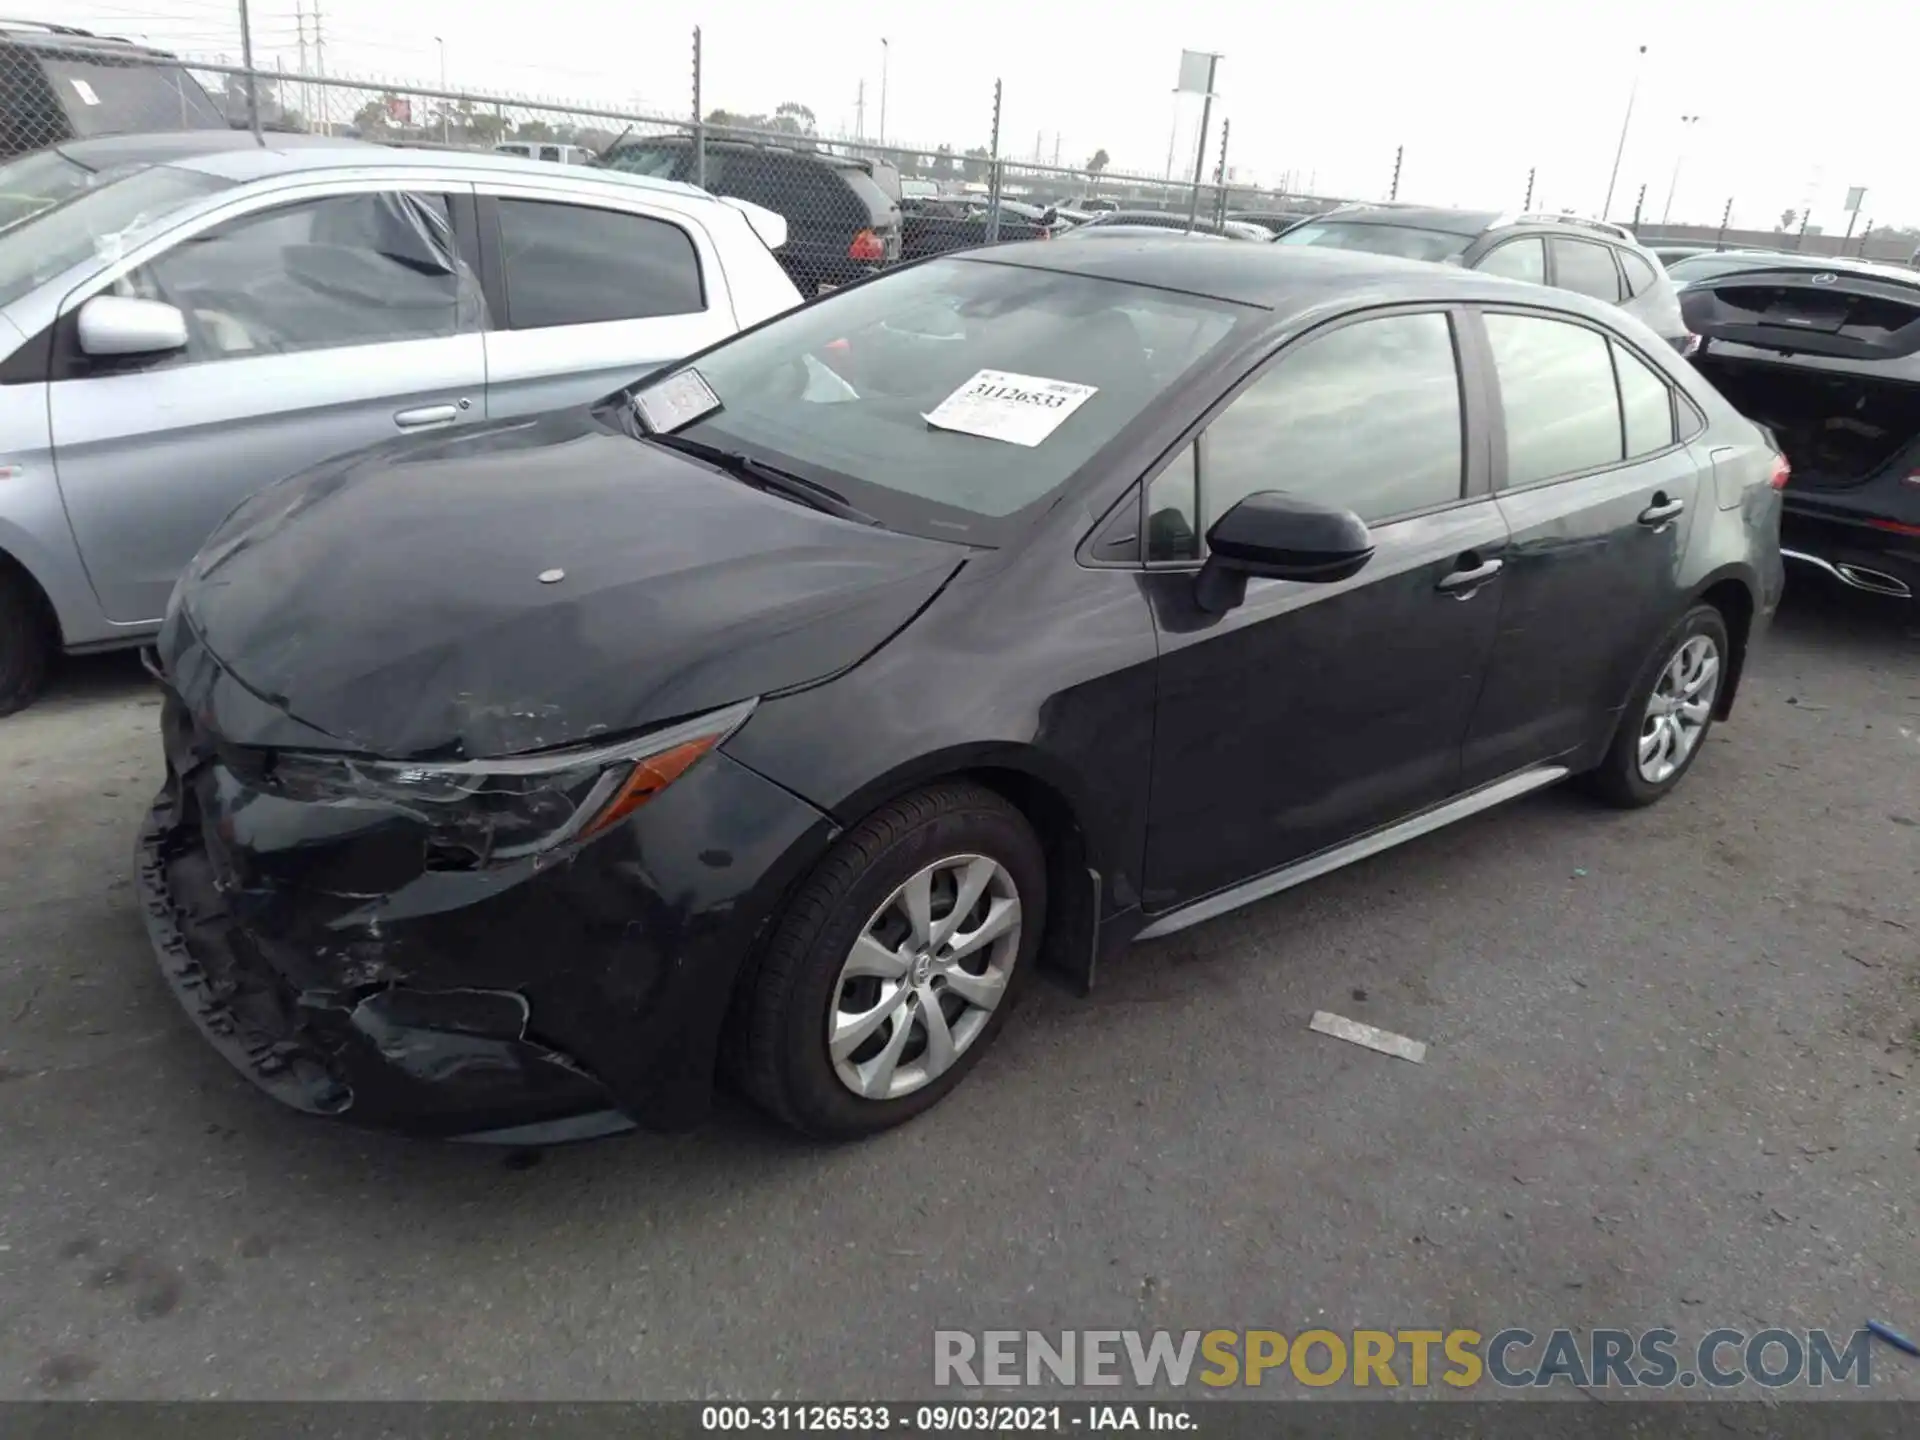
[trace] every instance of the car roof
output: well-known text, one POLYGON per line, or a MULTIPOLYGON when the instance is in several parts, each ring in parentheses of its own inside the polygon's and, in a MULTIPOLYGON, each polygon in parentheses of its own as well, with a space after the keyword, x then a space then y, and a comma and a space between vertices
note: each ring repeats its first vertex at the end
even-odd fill
POLYGON ((1313 218, 1336 223, 1386 224, 1475 237, 1486 230, 1499 218, 1499 212, 1432 207, 1388 206, 1327 212, 1313 218))
MULTIPOLYGON (((870 173, 873 165, 893 166, 892 160, 841 155, 800 145, 761 140, 754 137, 724 136, 709 131, 704 142, 708 149, 730 149, 793 156, 831 166, 870 173)), ((692 147, 693 139, 687 135, 667 134, 658 136, 636 135, 621 140, 609 153, 615 155, 628 150, 671 147, 684 149, 692 147)))
POLYGON ((1115 238, 1102 245, 1077 245, 1046 241, 1018 242, 964 255, 971 263, 1000 263, 1088 276, 1208 297, 1285 314, 1301 313, 1331 301, 1364 293, 1371 303, 1479 299, 1558 308, 1589 317, 1618 319, 1618 308, 1568 292, 1436 264, 1337 248, 1238 244, 1192 245, 1184 234, 1115 238))
POLYGON ((170 52, 121 37, 97 34, 74 27, 0 17, 0 42, 45 50, 84 50, 170 59, 177 58, 170 52))
MULTIPOLYGON (((360 170, 423 168, 470 171, 477 175, 515 175, 551 181, 557 173, 553 163, 499 152, 382 145, 346 138, 270 132, 257 140, 247 131, 213 131, 117 136, 65 143, 56 149, 89 168, 143 161, 192 169, 240 183, 293 174, 345 169, 360 170)), ((708 202, 712 197, 696 186, 596 167, 592 173, 593 180, 708 202)), ((557 172, 576 179, 573 170, 557 172)))

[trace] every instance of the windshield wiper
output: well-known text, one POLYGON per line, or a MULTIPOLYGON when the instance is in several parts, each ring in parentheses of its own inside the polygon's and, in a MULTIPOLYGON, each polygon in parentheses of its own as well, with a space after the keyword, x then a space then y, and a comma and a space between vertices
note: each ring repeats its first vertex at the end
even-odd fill
POLYGON ((646 440, 681 452, 711 464, 760 489, 846 520, 877 527, 882 523, 877 518, 855 506, 835 490, 742 452, 679 435, 654 433, 645 435, 646 440))

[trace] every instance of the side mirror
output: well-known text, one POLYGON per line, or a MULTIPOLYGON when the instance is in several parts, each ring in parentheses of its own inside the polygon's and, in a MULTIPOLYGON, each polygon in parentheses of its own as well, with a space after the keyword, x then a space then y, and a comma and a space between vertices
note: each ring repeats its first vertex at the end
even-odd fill
POLYGON ((1209 556, 1196 580, 1195 601, 1208 613, 1225 613, 1243 602, 1249 575, 1313 583, 1341 582, 1359 572, 1373 555, 1374 545, 1366 524, 1350 511, 1325 506, 1279 490, 1251 493, 1222 515, 1207 532, 1209 556))
POLYGON ((1039 225, 1050 228, 1056 223, 1058 217, 1056 208, 1048 207, 1039 219, 1039 225))
POLYGON ((111 295, 97 295, 84 304, 78 314, 78 340, 81 352, 94 357, 111 357, 153 355, 184 349, 189 339, 184 314, 175 306, 158 301, 111 295))

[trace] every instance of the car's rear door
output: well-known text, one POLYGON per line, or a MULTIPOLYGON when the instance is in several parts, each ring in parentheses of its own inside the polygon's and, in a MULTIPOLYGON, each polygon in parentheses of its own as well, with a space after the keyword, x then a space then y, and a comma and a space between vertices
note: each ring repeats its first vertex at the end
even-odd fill
POLYGON ((718 249, 706 228, 690 216, 648 203, 643 194, 505 180, 482 180, 478 185, 483 252, 490 285, 497 286, 499 319, 486 338, 488 413, 498 419, 588 402, 725 336, 737 329, 718 249))
POLYGON ((1466 321, 1470 345, 1487 347, 1494 486, 1497 502, 1513 534, 1500 597, 1500 636, 1465 746, 1463 782, 1472 786, 1567 754, 1605 734, 1659 636, 1685 609, 1680 568, 1697 507, 1714 503, 1698 484, 1702 460, 1685 445, 1677 420, 1681 401, 1657 366, 1619 336, 1567 314, 1492 307, 1466 321))
POLYGON ((1269 871, 1447 798, 1458 786, 1461 746, 1494 640, 1508 530, 1489 495, 1474 385, 1463 387, 1449 310, 1436 308, 1364 315, 1294 342, 1240 389, 1205 425, 1195 457, 1182 453, 1147 491, 1148 588, 1160 633, 1159 693, 1149 807, 1145 899, 1149 909, 1164 909, 1269 871), (1376 552, 1356 577, 1329 585, 1254 579, 1241 606, 1217 616, 1194 604, 1194 577, 1208 526, 1243 496, 1261 490, 1286 490, 1356 511, 1372 528, 1376 552))
POLYGON ((456 215, 471 223, 471 188, 425 179, 328 183, 236 201, 95 277, 64 300, 55 329, 49 412, 55 471, 80 552, 104 614, 118 624, 159 620, 177 575, 229 510, 260 487, 337 455, 401 435, 471 423, 485 414, 484 297, 470 256, 455 238, 456 215), (84 302, 102 291, 164 301, 182 309, 191 339, 183 351, 147 357, 92 359, 78 349, 77 314, 84 302))

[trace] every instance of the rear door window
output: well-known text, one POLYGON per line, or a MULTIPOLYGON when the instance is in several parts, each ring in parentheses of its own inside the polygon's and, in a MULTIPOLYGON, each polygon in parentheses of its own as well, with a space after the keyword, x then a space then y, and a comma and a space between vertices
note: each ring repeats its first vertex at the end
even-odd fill
POLYGON ((679 226, 653 217, 568 203, 501 198, 498 204, 502 259, 511 328, 519 330, 697 313, 706 308, 698 253, 690 235, 679 226))
POLYGON ((1530 315, 1490 313, 1484 316, 1499 385, 1506 443, 1506 488, 1517 488, 1618 463, 1623 459, 1621 409, 1607 337, 1581 325, 1530 315))
POLYGON ((1537 237, 1526 237, 1501 244, 1487 253, 1474 268, 1484 273, 1535 283, 1545 283, 1545 254, 1542 241, 1537 237))
POLYGON ((1610 247, 1590 241, 1554 237, 1549 241, 1555 269, 1555 282, 1557 286, 1612 303, 1621 300, 1620 276, 1610 247))

